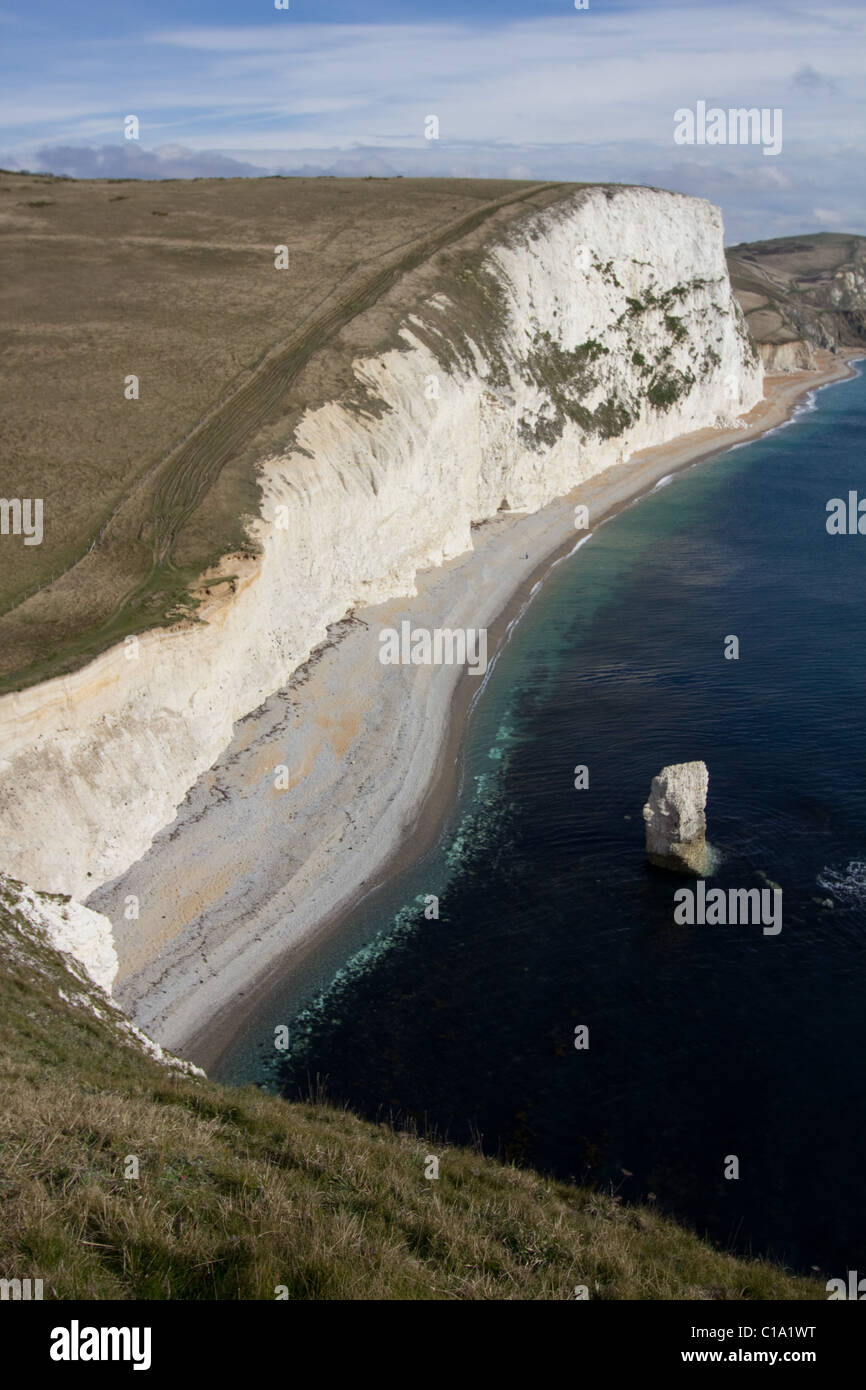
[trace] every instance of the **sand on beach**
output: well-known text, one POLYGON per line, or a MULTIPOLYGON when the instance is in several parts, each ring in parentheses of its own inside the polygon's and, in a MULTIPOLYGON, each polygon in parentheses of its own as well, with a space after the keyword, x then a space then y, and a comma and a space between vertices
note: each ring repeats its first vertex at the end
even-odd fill
POLYGON ((207 1068, 214 1065, 243 1024, 324 933, 336 932, 365 896, 434 843, 455 790, 462 729, 482 677, 457 666, 386 666, 379 663, 381 628, 487 628, 489 662, 537 580, 587 532, 575 529, 575 506, 589 508, 589 530, 653 488, 660 478, 781 424, 808 390, 852 374, 846 361, 855 353, 817 353, 819 370, 765 377, 765 399, 733 429, 705 429, 634 455, 533 515, 503 514, 475 529, 473 550, 417 577, 417 595, 359 610, 331 629, 330 638, 281 691, 236 725, 233 740, 213 768, 192 787, 174 822, 158 835, 147 854, 118 879, 94 892, 87 904, 111 917, 121 967, 114 995, 134 1020, 162 1045, 207 1068), (138 900, 138 919, 126 920, 130 894, 138 900))

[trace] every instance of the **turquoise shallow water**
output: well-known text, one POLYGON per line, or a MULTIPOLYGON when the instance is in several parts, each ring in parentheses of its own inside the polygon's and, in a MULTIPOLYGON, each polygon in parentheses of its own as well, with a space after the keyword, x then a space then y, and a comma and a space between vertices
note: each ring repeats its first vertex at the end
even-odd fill
POLYGON ((487 1149, 568 1177, 611 1184, 627 1200, 647 1197, 726 1245, 837 1273, 863 1264, 866 1230, 866 644, 866 536, 829 536, 825 527, 827 499, 866 489, 866 377, 821 391, 789 427, 687 471, 603 526, 543 583, 491 672, 473 711, 464 741, 462 789, 445 834, 433 853, 363 906, 347 931, 281 989, 220 1065, 223 1079, 256 1081, 293 1096, 317 1084, 365 1115, 414 1122, 455 1142, 480 1137, 487 1149), (641 811, 652 777, 665 763, 703 757, 710 769, 709 835, 718 855, 716 886, 783 888, 783 931, 770 938, 757 926, 678 927, 673 920, 673 891, 685 881, 645 865, 641 811), (274 1052, 275 1024, 290 1025, 290 1053, 274 1052), (739 661, 724 659, 725 637, 739 637, 739 661), (575 1027, 589 1027, 589 1050, 574 1049, 575 1027), (439 897, 439 919, 424 918, 426 894, 439 897), (578 763, 590 769, 587 791, 573 786, 578 763), (723 1177, 729 1155, 739 1158, 739 1179, 723 1177))

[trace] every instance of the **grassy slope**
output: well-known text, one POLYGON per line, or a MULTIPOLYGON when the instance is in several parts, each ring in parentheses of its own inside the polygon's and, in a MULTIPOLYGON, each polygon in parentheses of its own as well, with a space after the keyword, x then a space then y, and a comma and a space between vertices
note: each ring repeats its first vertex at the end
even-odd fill
POLYGON ((388 292, 438 251, 521 215, 526 199, 538 208, 573 187, 503 181, 274 179, 137 182, 77 181, 0 173, 0 251, 3 261, 0 391, 11 404, 3 425, 0 497, 44 498, 45 533, 42 545, 26 547, 20 537, 0 536, 0 689, 17 688, 80 665, 125 635, 191 615, 197 579, 222 556, 248 551, 245 519, 258 511, 256 463, 270 448, 285 446, 304 408, 332 393, 317 364, 328 346, 345 369, 357 351, 380 351, 393 337, 397 315, 380 304, 388 292), (140 378, 140 400, 124 399, 127 374, 140 378), (289 269, 274 270, 274 248, 289 246, 289 269))
POLYGON ((292 1299, 570 1299, 577 1284, 603 1299, 800 1299, 824 1297, 823 1287, 764 1264, 731 1259, 648 1209, 624 1207, 616 1198, 554 1182, 464 1150, 436 1146, 321 1105, 290 1105, 252 1089, 238 1090, 173 1072, 119 1038, 116 1019, 103 996, 67 971, 64 961, 0 903, 0 1277, 43 1278, 46 1298, 271 1299, 282 1284, 292 1299), (72 1000, 100 999, 103 1019, 57 995, 60 988, 72 1000), (441 1159, 439 1181, 424 1179, 424 1160, 431 1151, 441 1159), (140 1179, 125 1180, 123 1167, 129 1154, 139 1157, 140 1179))
POLYGON ((746 315, 748 326, 756 342, 778 344, 803 339, 822 347, 857 346, 866 342, 866 294, 864 288, 866 269, 866 237, 837 233, 821 233, 735 245, 726 251, 731 282, 746 315))

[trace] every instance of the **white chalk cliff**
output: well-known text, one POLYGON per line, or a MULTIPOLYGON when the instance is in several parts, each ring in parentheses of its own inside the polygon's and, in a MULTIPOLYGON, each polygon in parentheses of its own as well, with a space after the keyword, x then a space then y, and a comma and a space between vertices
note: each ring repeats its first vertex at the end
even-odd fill
POLYGON ((47 896, 5 875, 0 873, 0 900, 19 922, 25 923, 42 936, 48 944, 63 955, 70 956, 82 967, 91 981, 107 994, 111 993, 118 970, 118 960, 110 921, 103 915, 67 898, 47 896))
POLYGON ((765 342, 758 345, 764 367, 766 373, 789 373, 815 369, 815 359, 811 344, 804 340, 793 340, 780 343, 765 342))
POLYGON ((7 964, 15 963, 51 976, 56 973, 56 964, 50 967, 34 948, 48 947, 65 967, 67 988, 58 988, 58 995, 65 1004, 90 1013, 115 1028, 118 1044, 131 1046, 171 1069, 189 1075, 204 1076, 202 1069, 164 1050, 126 1017, 110 998, 118 967, 111 923, 105 916, 69 899, 37 892, 27 885, 0 872, 0 952, 7 964))
POLYGON ((229 742, 233 724, 279 688, 349 609, 413 591, 416 572, 472 547, 471 524, 492 516, 502 507, 535 510, 632 453, 700 428, 728 423, 762 398, 762 373, 726 276, 720 212, 704 201, 652 190, 593 188, 512 223, 478 270, 491 306, 490 324, 460 338, 461 280, 405 317, 402 347, 354 364, 372 410, 338 400, 305 413, 290 453, 263 461, 261 518, 254 525, 260 558, 241 565, 234 594, 205 604, 202 623, 145 633, 133 660, 134 644, 117 646, 73 674, 0 699, 0 868, 45 890, 83 897, 139 859, 158 830, 170 823, 187 790, 229 742))

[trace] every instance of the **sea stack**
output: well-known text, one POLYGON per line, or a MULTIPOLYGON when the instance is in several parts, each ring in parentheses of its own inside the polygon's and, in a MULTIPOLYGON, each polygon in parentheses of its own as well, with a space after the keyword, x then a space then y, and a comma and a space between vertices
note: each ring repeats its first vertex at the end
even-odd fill
POLYGON ((700 875, 706 871, 708 856, 705 809, 708 789, 708 768, 702 760, 666 766, 652 781, 649 799, 642 811, 646 826, 646 850, 648 859, 656 866, 678 871, 689 871, 700 875))

